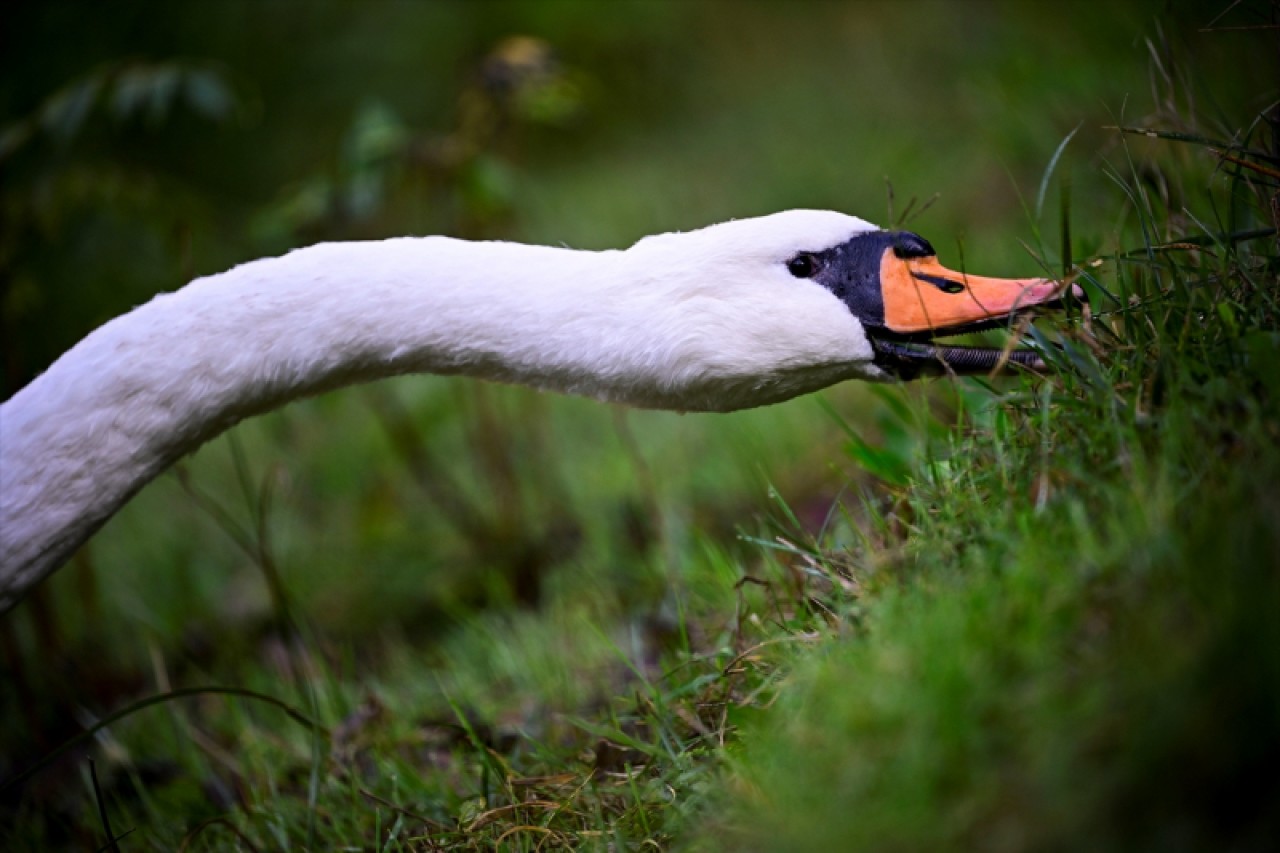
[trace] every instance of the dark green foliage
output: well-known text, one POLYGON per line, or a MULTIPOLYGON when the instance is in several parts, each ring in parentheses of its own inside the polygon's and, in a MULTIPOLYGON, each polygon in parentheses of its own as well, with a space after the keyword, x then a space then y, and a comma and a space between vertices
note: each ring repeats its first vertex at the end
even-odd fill
MULTIPOLYGON (((1170 169, 1169 150, 1113 173, 1146 244, 1091 269, 1091 303, 1063 338, 1036 334, 1057 373, 1011 394, 970 397, 962 428, 905 478, 892 474, 909 532, 892 558, 883 560, 884 539, 840 557, 868 591, 858 599, 858 635, 833 640, 822 655, 799 656, 766 726, 751 731, 734 771, 747 782, 712 838, 728 849, 944 849, 1267 850, 1280 835, 1280 785, 1268 768, 1280 754, 1280 474, 1280 403, 1274 378, 1280 373, 1280 258, 1275 227, 1274 130, 1259 121, 1232 135, 1234 158, 1207 176, 1207 143, 1183 133, 1202 159, 1170 169), (1169 195, 1163 200, 1143 187, 1143 173, 1160 168, 1169 195)), ((858 444, 852 454, 865 463, 870 451, 858 444)))

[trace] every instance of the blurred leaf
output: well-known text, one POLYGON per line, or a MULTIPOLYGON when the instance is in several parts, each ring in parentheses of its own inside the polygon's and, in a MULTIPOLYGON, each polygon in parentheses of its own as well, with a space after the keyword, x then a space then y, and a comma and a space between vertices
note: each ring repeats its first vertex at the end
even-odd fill
POLYGON ((387 170, 402 151, 409 135, 399 118, 391 109, 382 104, 373 104, 365 107, 359 112, 348 131, 343 146, 343 164, 349 176, 342 190, 344 212, 356 220, 369 219, 383 207, 388 177, 387 170))
POLYGON ((116 120, 125 120, 140 112, 151 98, 150 71, 144 66, 133 66, 122 71, 115 82, 114 93, 111 99, 111 106, 116 120))
POLYGON ((102 77, 93 76, 65 89, 46 102, 41 111, 41 124, 48 133, 64 143, 74 137, 83 125, 95 103, 103 84, 102 77))
POLYGON ((186 92, 186 101, 196 113, 212 120, 226 120, 239 101, 219 71, 208 68, 191 67, 187 62, 112 64, 96 68, 50 95, 29 117, 12 122, 0 130, 0 161, 10 158, 27 145, 37 141, 42 132, 60 144, 67 144, 83 131, 96 109, 106 108, 119 123, 142 115, 154 126, 170 116, 181 90, 186 92))
POLYGON ((153 68, 146 76, 147 103, 146 110, 146 118, 153 124, 158 124, 168 115, 181 83, 180 72, 175 66, 161 65, 153 68))
POLYGON ((515 104, 517 114, 523 119, 532 123, 551 125, 563 125, 579 113, 583 103, 582 90, 577 81, 568 76, 560 75, 544 83, 524 87, 518 91, 515 104))
POLYGON ((507 210, 513 202, 516 182, 514 173, 504 161, 493 155, 485 154, 476 157, 462 175, 462 190, 465 203, 473 215, 488 217, 495 216, 507 210))
POLYGON ((1060 340, 1058 344, 1062 352, 1079 373, 1084 376, 1095 389, 1104 390, 1110 387, 1111 383, 1104 375, 1096 360, 1091 353, 1068 340, 1060 340))
POLYGON ((913 469, 912 460, 888 446, 875 447, 850 430, 847 434, 851 440, 846 444, 846 453, 864 470, 892 485, 903 486, 908 482, 913 469))
POLYGON ((333 194, 332 181, 322 176, 317 176, 300 184, 283 194, 280 199, 262 209, 252 218, 250 228, 255 240, 267 247, 281 249, 289 247, 298 231, 323 219, 331 209, 333 194))
POLYGON ((236 104, 236 99, 230 88, 220 74, 210 70, 195 69, 188 71, 185 77, 185 91, 187 100, 195 111, 212 120, 221 121, 230 117, 236 104))
POLYGON ((1082 270, 1075 283, 1084 289, 1088 302, 1095 307, 1103 304, 1102 296, 1115 305, 1121 305, 1121 300, 1111 290, 1101 283, 1097 276, 1088 270, 1082 270))
POLYGON ((0 162, 10 157, 27 143, 33 135, 32 127, 29 122, 24 121, 11 124, 0 130, 0 162))
POLYGON ((1280 332, 1258 329, 1247 332, 1243 339, 1247 360, 1248 370, 1255 382, 1261 383, 1267 390, 1273 399, 1280 399, 1280 332))
POLYGON ((1046 336, 1044 332, 1033 323, 1027 327, 1026 333, 1047 364, 1057 370, 1063 370, 1068 367, 1069 361, 1066 357, 1064 351, 1046 336))
POLYGON ((1217 303, 1217 311, 1220 318, 1233 337, 1238 334, 1238 325, 1234 311, 1231 305, 1225 301, 1221 301, 1217 303))
POLYGON ((409 133, 398 115, 384 104, 376 103, 366 106, 358 113, 347 134, 343 147, 345 166, 354 172, 382 162, 401 153, 409 133))

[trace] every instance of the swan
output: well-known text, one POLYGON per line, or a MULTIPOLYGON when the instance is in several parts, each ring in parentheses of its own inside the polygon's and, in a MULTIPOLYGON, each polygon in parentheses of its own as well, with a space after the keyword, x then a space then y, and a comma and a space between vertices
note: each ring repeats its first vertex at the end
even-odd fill
MULTIPOLYGON (((159 296, 93 331, 0 407, 0 613, 58 567, 140 489, 178 459, 245 418, 329 389, 406 373, 461 374, 641 407, 685 411, 727 411, 775 403, 848 379, 895 381, 927 373, 988 371, 1007 355, 991 350, 933 345, 931 337, 1000 323, 1019 309, 1059 301, 1064 286, 1047 279, 993 279, 948 271, 924 238, 832 211, 795 210, 643 238, 626 250, 586 251, 503 242, 472 242, 437 236, 320 244, 241 265, 159 296)), ((1014 351, 1012 360, 1032 367, 1039 363, 1033 352, 1014 351)))

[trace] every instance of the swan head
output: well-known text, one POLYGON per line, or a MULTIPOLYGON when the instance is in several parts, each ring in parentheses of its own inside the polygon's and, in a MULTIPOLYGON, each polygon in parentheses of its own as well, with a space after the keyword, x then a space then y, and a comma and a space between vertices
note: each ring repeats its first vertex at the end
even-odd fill
POLYGON ((691 232, 661 235, 642 240, 633 251, 686 264, 690 275, 739 313, 732 328, 752 330, 750 340, 727 334, 716 338, 722 359, 734 359, 754 376, 789 376, 792 384, 819 386, 845 378, 903 382, 923 375, 986 373, 1007 359, 1030 368, 1043 365, 1033 352, 936 345, 936 338, 1000 326, 1025 309, 1058 305, 1066 285, 1042 278, 993 278, 945 268, 926 238, 906 230, 885 230, 860 219, 832 211, 794 210, 757 218, 731 221, 691 232), (756 312, 754 321, 740 317, 743 311, 756 312))

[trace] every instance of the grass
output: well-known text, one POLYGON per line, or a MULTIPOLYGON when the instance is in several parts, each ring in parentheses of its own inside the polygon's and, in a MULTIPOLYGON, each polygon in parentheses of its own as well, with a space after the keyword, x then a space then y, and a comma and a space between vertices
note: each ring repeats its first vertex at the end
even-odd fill
MULTIPOLYGON (((817 399, 713 423, 424 379, 309 401, 242 427, 142 496, 87 553, 8 623, 5 779, 82 731, 93 732, 4 794, 3 844, 23 849, 127 849, 918 849, 923 848, 1266 849, 1277 835, 1280 793, 1268 774, 1280 750, 1277 523, 1277 254, 1275 236, 1221 237, 1275 228, 1266 125, 1236 120, 1201 122, 1185 106, 1198 81, 1157 38, 1154 112, 1141 122, 1118 112, 1111 123, 1157 128, 1166 138, 1110 132, 1101 162, 1067 168, 1092 126, 1053 153, 1076 122, 1049 130, 1033 111, 1015 110, 994 129, 1026 134, 1044 173, 1025 175, 1028 245, 1049 271, 1076 271, 1091 300, 1062 323, 1037 326, 1053 368, 1046 378, 893 389, 840 388, 817 399), (1226 138, 1235 163, 1208 152, 1226 138)), ((620 144, 644 176, 673 155, 731 185, 786 138, 743 134, 763 117, 717 113, 704 93, 668 131, 620 144), (758 152, 708 168, 730 137, 758 152)), ((590 162, 563 162, 527 180, 540 229, 571 199, 610 210, 619 204, 590 162)), ((760 86, 772 72, 757 58, 799 25, 771 22, 707 49, 760 86)), ((820 196, 832 183, 779 154, 777 184, 820 196)), ((830 58, 788 68, 777 85, 794 96, 821 84, 830 58)), ((630 194, 617 227, 651 231, 652 200, 630 194)), ((680 214, 717 219, 735 196, 710 192, 680 214)), ((854 113, 814 115, 828 133, 854 132, 854 113)), ((964 175, 961 194, 990 189, 988 177, 964 175)), ((1071 85, 1098 86, 1108 70, 1099 65, 1071 85)), ((781 206, 785 199, 746 195, 736 203, 781 206)), ((574 244, 603 239, 588 221, 574 244)), ((1017 79, 1021 59, 990 74, 1017 79)), ((1018 42, 1018 29, 996 30, 993 40, 1018 42)))
POLYGON ((1091 307, 1049 351, 1059 371, 1043 383, 995 394, 964 410, 959 429, 890 493, 896 525, 835 556, 858 583, 851 625, 833 632, 820 651, 789 655, 790 674, 767 721, 745 732, 715 827, 703 836, 706 846, 729 849, 1268 849, 1277 837, 1280 789, 1263 769, 1280 753, 1280 558, 1276 376, 1279 369, 1274 159, 1268 135, 1255 124, 1232 138, 1252 152, 1213 160, 1199 129, 1151 133, 1200 156, 1196 169, 1182 151, 1166 149, 1155 165, 1131 155, 1112 171, 1146 240, 1137 251, 1117 253, 1090 287, 1091 307), (1144 189, 1143 170, 1165 168, 1180 163, 1168 195, 1183 199, 1175 208, 1144 189), (1254 234, 1241 243, 1223 235, 1254 234))

